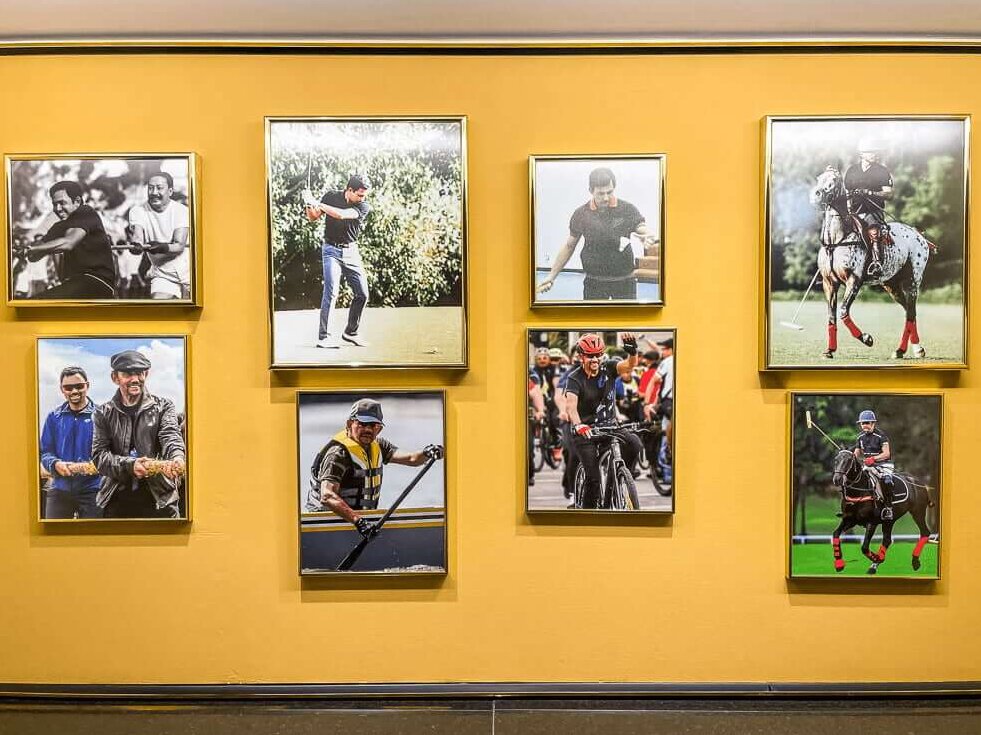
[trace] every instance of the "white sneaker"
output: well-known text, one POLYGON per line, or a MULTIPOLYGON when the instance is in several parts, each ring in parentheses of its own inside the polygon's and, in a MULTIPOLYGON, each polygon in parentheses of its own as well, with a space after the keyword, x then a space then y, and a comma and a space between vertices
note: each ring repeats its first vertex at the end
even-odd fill
POLYGON ((332 335, 328 335, 327 337, 318 339, 316 347, 320 348, 335 349, 339 349, 341 345, 337 338, 332 335))
POLYGON ((342 338, 344 341, 356 346, 363 347, 369 346, 369 342, 365 340, 357 335, 352 335, 345 332, 342 334, 342 338))

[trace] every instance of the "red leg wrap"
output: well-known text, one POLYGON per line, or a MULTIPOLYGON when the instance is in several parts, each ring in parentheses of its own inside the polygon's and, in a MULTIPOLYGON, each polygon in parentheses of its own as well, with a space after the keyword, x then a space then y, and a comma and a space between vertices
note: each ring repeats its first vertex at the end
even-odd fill
POLYGON ((911 341, 915 344, 920 344, 920 339, 918 333, 917 326, 915 321, 911 322, 910 333, 910 337, 911 341))
POLYGON ((880 563, 885 560, 886 554, 886 548, 881 544, 876 555, 880 563))
POLYGON ((828 349, 831 351, 837 351, 837 324, 828 324, 828 349))
POLYGON ((849 316, 842 317, 842 321, 848 329, 854 338, 861 339, 862 334, 861 330, 857 327, 849 316))
POLYGON ((900 352, 906 352, 911 332, 915 325, 910 321, 906 321, 904 327, 899 347, 900 352))
POLYGON ((914 549, 913 554, 913 558, 917 558, 921 555, 922 550, 928 541, 928 536, 921 536, 918 541, 914 549))

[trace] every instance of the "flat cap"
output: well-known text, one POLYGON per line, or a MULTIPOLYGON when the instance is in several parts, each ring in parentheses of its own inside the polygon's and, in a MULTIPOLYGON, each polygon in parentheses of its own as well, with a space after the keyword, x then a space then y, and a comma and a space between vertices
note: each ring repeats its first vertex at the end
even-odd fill
POLYGON ((663 340, 658 341, 655 343, 659 346, 668 348, 673 349, 674 344, 673 337, 670 337, 663 340))
POLYGON ((133 372, 150 369, 151 364, 148 358, 140 352, 133 350, 127 350, 116 354, 111 357, 110 362, 112 370, 119 371, 133 372))

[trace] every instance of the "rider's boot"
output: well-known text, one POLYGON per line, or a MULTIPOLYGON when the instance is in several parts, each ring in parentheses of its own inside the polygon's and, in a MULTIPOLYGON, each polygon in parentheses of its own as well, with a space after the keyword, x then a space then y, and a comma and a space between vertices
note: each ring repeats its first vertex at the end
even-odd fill
POLYGON ((873 226, 868 229, 869 243, 869 248, 871 256, 871 262, 868 267, 867 272, 869 276, 875 277, 881 274, 882 270, 881 257, 881 230, 879 226, 873 226))
POLYGON ((891 483, 886 481, 881 481, 880 485, 882 493, 882 503, 883 507, 881 513, 881 520, 886 521, 892 521, 894 518, 892 503, 891 483))

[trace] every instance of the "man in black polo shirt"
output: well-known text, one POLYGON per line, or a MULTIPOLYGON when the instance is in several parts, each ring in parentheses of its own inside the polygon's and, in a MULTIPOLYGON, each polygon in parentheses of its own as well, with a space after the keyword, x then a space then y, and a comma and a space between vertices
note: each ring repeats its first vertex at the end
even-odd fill
POLYGON ((368 346, 358 335, 361 317, 368 300, 368 284, 361 255, 358 248, 357 239, 363 231, 365 220, 372 207, 365 201, 369 184, 362 176, 352 175, 343 191, 327 191, 318 202, 309 191, 304 193, 304 208, 309 221, 324 220, 324 231, 322 245, 323 288, 317 347, 338 348, 342 345, 331 333, 329 321, 342 276, 354 292, 348 315, 347 325, 341 336, 344 341, 355 346, 368 346))
MULTIPOLYGON (((622 336, 623 349, 627 352, 627 358, 622 360, 604 360, 605 345, 600 335, 591 333, 582 336, 575 346, 582 359, 581 364, 570 372, 564 393, 566 410, 573 433, 573 445, 578 459, 584 467, 586 478, 583 496, 583 508, 598 508, 601 500, 600 493, 599 448, 593 438, 592 426, 613 424, 616 420, 615 395, 617 377, 627 380, 638 363, 637 342, 633 334, 627 333, 622 336)), ((621 441, 623 458, 629 468, 633 466, 641 448, 639 438, 627 432, 618 432, 617 440, 621 441)))
POLYGON ((895 467, 892 458, 889 438, 882 429, 877 428, 877 419, 873 410, 862 410, 856 423, 861 427, 853 449, 855 457, 862 461, 867 471, 873 479, 875 494, 882 505, 881 520, 893 520, 892 493, 893 486, 892 475, 895 467))
POLYGON ((885 219, 885 202, 893 196, 893 180, 890 171, 878 161, 878 154, 882 147, 881 143, 868 138, 862 138, 858 147, 860 161, 847 169, 844 178, 844 185, 848 195, 849 211, 860 219, 866 230, 867 235, 865 239, 870 251, 872 261, 867 269, 870 276, 876 276, 881 273, 882 243, 888 236, 888 225, 885 219))
POLYGON ((47 255, 62 253, 61 284, 36 295, 42 299, 110 299, 115 297, 115 273, 110 241, 100 217, 92 207, 82 203, 83 192, 80 185, 73 181, 59 181, 49 188, 49 194, 54 212, 59 219, 37 242, 24 246, 21 250, 32 263, 47 255))
POLYGON ((584 242, 581 257, 584 275, 583 300, 632 300, 637 298, 637 282, 634 276, 635 262, 629 242, 630 236, 635 233, 646 241, 657 239, 648 229, 644 217, 634 205, 615 196, 616 179, 611 169, 603 167, 592 170, 589 177, 590 200, 575 210, 570 220, 569 236, 560 250, 548 275, 536 288, 539 293, 547 292, 574 253, 580 241, 584 242))

